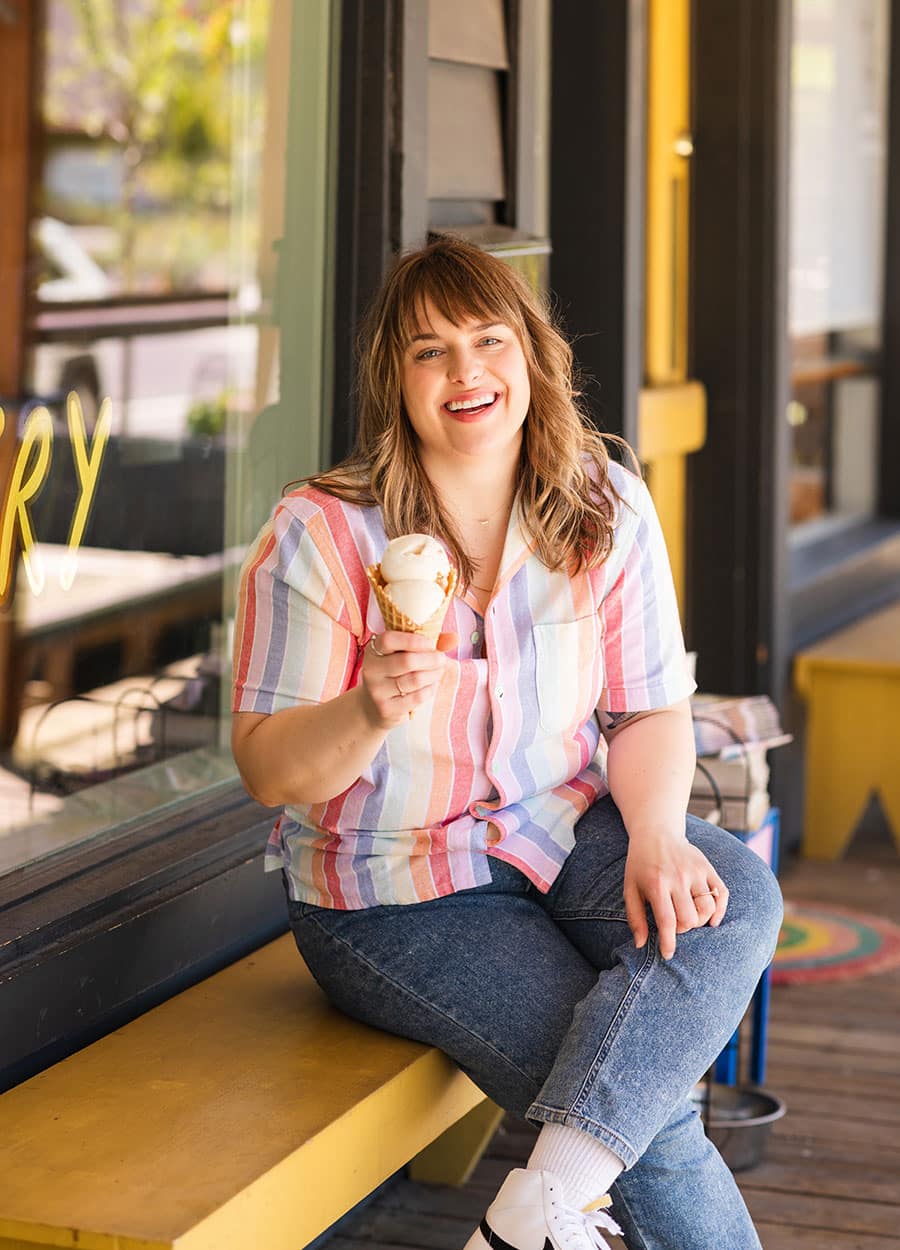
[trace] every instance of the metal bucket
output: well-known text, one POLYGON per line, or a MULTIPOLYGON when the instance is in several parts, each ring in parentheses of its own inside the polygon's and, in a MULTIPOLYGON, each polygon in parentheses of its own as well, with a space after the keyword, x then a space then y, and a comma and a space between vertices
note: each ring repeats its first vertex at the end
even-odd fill
POLYGON ((754 1167, 761 1161, 772 1124, 786 1113, 786 1105, 780 1099, 758 1087, 735 1087, 714 1083, 705 1083, 695 1088, 693 1098, 700 1108, 707 1135, 717 1148, 732 1171, 736 1172, 754 1167))

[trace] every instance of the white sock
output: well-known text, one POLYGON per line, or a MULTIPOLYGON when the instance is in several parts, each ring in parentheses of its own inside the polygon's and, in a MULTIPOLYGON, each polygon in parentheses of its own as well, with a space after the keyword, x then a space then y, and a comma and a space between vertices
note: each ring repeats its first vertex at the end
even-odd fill
POLYGON ((569 1205, 582 1210, 606 1194, 613 1182, 624 1168, 623 1162, 617 1155, 588 1133, 565 1125, 545 1123, 542 1127, 526 1166, 530 1169, 550 1172, 560 1180, 569 1205))

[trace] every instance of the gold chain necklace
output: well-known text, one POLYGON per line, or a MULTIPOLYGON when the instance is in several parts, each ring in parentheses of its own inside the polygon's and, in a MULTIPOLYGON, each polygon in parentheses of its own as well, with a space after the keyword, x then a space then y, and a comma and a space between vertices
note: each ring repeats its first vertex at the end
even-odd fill
POLYGON ((479 526, 485 526, 505 509, 511 512, 512 502, 508 503, 504 502, 488 516, 485 518, 474 518, 479 526))

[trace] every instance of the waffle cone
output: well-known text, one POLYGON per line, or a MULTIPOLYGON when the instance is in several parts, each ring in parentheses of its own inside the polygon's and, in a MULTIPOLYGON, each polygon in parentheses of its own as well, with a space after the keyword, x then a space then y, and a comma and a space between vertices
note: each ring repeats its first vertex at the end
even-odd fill
POLYGON ((367 575, 383 617, 386 629, 419 634, 436 641, 440 634, 445 617, 455 590, 457 579, 456 570, 451 568, 447 578, 439 581, 445 591, 444 601, 424 623, 417 623, 403 613, 394 603, 388 593, 380 572, 380 566, 372 565, 367 568, 367 575))

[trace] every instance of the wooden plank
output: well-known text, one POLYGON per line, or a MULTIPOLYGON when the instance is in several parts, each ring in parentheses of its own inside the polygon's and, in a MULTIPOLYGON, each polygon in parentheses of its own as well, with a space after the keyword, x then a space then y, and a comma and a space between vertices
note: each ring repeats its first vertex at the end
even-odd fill
POLYGON ((776 1061, 802 1065, 807 1062, 809 1071, 852 1073, 864 1067, 867 1075, 882 1074, 888 1078, 897 1077, 897 1063, 891 1056, 874 1054, 865 1056, 861 1059, 857 1054, 838 1054, 833 1051, 819 1054, 814 1049, 806 1045, 781 1043, 774 1046, 770 1051, 776 1061))
POLYGON ((897 1043, 896 1036, 892 1037, 886 1032, 859 1028, 851 1032, 838 1028, 794 1021, 783 1021, 776 1016, 770 1022, 769 1036, 775 1041, 786 1041, 815 1047, 818 1051, 865 1055, 874 1054, 895 1059, 896 1070, 900 1072, 900 1048, 897 1043))
POLYGON ((769 1062, 765 1086, 795 1106, 794 1094, 819 1096, 822 1090, 822 1073, 828 1070, 828 1088, 837 1095, 856 1095, 863 1101, 875 1100, 879 1103, 887 1103, 892 1107, 900 1103, 900 1078, 887 1075, 864 1075, 849 1068, 843 1070, 820 1068, 816 1069, 800 1064, 792 1068, 783 1064, 773 1064, 769 1062))
POLYGON ((868 1202, 819 1194, 785 1193, 775 1190, 747 1189, 744 1196, 754 1221, 789 1224, 793 1228, 806 1228, 838 1230, 844 1233, 865 1233, 883 1237, 897 1234, 897 1207, 891 1203, 868 1202))
POLYGON ((884 1172, 897 1178, 899 1165, 896 1151, 888 1152, 862 1142, 849 1146, 841 1140, 813 1134, 804 1136, 773 1132, 769 1141, 768 1156, 777 1162, 786 1160, 805 1161, 811 1177, 818 1177, 848 1164, 865 1167, 879 1173, 884 1172))
POLYGON ((778 1150, 773 1145, 767 1151, 767 1156, 759 1165, 739 1175, 739 1184, 745 1194, 752 1190, 778 1190, 788 1194, 825 1195, 835 1199, 845 1198, 861 1202, 871 1201, 891 1205, 896 1214, 898 1187, 898 1177, 895 1169, 877 1170, 871 1162, 844 1158, 840 1162, 816 1160, 816 1166, 812 1166, 812 1159, 797 1155, 793 1148, 778 1150))
POLYGON ((900 1099, 885 1098, 878 1093, 861 1094, 835 1092, 833 1085, 824 1090, 820 1087, 803 1089, 780 1083, 777 1094, 787 1102, 789 1116, 801 1114, 843 1116, 846 1120, 900 1126, 900 1099))
POLYGON ((900 982, 891 974, 882 974, 876 982, 868 978, 869 986, 866 993, 854 993, 852 988, 841 992, 838 1002, 823 998, 821 985, 816 988, 817 992, 812 994, 797 992, 808 987, 796 987, 789 999, 785 998, 785 987, 773 986, 772 1019, 777 1022, 789 1014, 795 1017, 802 1015, 805 1020, 824 1020, 851 1036, 860 1026, 861 1017, 865 1015, 867 1024, 872 1031, 889 1033, 897 1017, 896 1013, 900 1007, 900 982))
POLYGON ((483 1216, 485 1208, 483 1194, 490 1191, 485 1188, 467 1184, 461 1187, 424 1184, 403 1178, 396 1181, 384 1195, 380 1205, 393 1212, 404 1211, 471 1222, 473 1228, 483 1216))
POLYGON ((856 1143, 868 1146, 874 1146, 895 1156, 900 1162, 900 1137, 895 1124, 874 1123, 869 1120, 847 1120, 840 1117, 805 1111, 789 1111, 781 1123, 784 1127, 780 1131, 793 1137, 822 1137, 831 1134, 847 1148, 856 1143))
POLYGON ((900 1250, 900 1238, 859 1233, 847 1234, 840 1231, 818 1228, 799 1228, 793 1225, 780 1225, 759 1219, 757 1228, 764 1250, 900 1250))
POLYGON ((453 1217, 447 1214, 436 1220, 428 1213, 409 1210, 398 1212, 380 1204, 361 1213, 354 1234, 362 1240, 401 1246, 430 1246, 434 1250, 460 1250, 477 1225, 477 1219, 453 1217))

